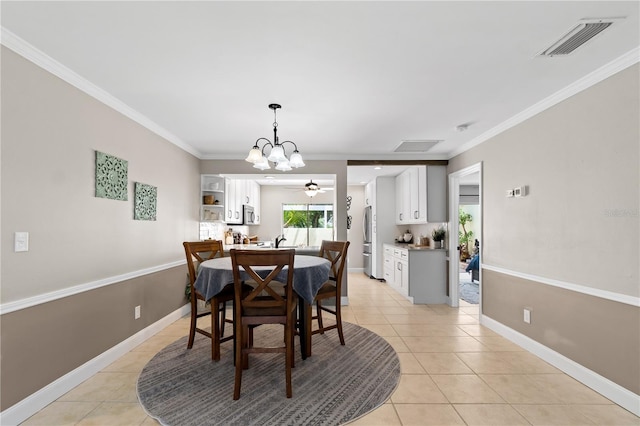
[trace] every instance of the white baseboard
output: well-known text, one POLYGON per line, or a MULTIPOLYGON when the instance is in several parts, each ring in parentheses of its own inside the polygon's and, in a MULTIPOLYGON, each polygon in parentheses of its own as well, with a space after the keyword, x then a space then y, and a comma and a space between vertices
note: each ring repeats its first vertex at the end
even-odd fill
POLYGON ((480 323, 530 352, 604 396, 637 416, 640 416, 640 396, 628 390, 606 378, 532 339, 484 315, 480 315, 480 323))
POLYGON ((31 395, 0 413, 0 424, 4 426, 18 425, 60 397, 121 357, 178 319, 190 312, 190 305, 187 304, 142 330, 110 349, 63 376, 31 395))
POLYGON ((348 273, 364 273, 364 268, 348 268, 348 273))

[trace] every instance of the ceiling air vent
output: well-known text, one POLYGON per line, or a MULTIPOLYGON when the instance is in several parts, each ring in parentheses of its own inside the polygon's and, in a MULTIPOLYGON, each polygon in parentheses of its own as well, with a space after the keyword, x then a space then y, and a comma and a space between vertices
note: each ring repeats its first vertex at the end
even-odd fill
POLYGON ((597 19, 581 20, 578 24, 559 40, 539 54, 539 56, 547 56, 568 55, 600 33, 612 25, 617 18, 611 19, 597 19))
POLYGON ((404 140, 393 152, 426 152, 442 140, 404 140))

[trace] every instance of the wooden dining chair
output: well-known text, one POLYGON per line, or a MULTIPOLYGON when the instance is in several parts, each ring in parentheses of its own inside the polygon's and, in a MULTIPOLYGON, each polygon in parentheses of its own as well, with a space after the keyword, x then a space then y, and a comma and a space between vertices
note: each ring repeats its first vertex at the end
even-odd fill
POLYGON ((235 347, 235 381, 233 399, 237 400, 240 396, 242 376, 242 370, 249 367, 249 353, 285 353, 286 387, 286 398, 292 398, 291 370, 294 365, 294 336, 295 332, 297 299, 293 291, 293 269, 295 254, 295 250, 242 250, 230 249, 234 277, 235 299, 234 315, 236 340, 235 347), (284 346, 278 347, 255 347, 253 343, 253 327, 264 324, 284 324, 284 346), (276 276, 288 266, 287 279, 282 281, 285 291, 283 296, 271 287, 276 283, 276 276), (241 267, 255 286, 252 291, 243 295, 242 284, 247 277, 241 275, 241 267))
POLYGON ((347 257, 347 252, 350 242, 348 241, 331 241, 323 240, 321 245, 320 256, 328 259, 331 263, 331 268, 329 280, 322 285, 315 298, 316 306, 316 315, 312 316, 311 311, 312 307, 310 303, 307 308, 308 309, 307 318, 311 318, 311 324, 315 318, 318 323, 318 329, 311 331, 311 335, 316 334, 324 334, 324 332, 333 329, 337 329, 341 345, 345 345, 342 323, 341 310, 341 287, 343 275, 347 257), (333 314, 337 323, 329 326, 323 326, 322 313, 324 311, 333 314), (331 298, 335 298, 335 310, 322 305, 322 301, 331 298))
POLYGON ((206 300, 194 287, 199 266, 202 262, 217 257, 224 257, 223 245, 221 240, 207 240, 194 242, 183 242, 186 256, 189 276, 191 311, 191 321, 187 348, 191 349, 193 345, 196 331, 212 339, 212 359, 217 362, 220 358, 220 343, 233 339, 233 334, 224 338, 225 322, 233 323, 233 319, 226 319, 226 302, 233 301, 234 295, 233 284, 226 285, 222 291, 210 299, 211 310, 198 312, 198 300, 206 300), (197 319, 211 314, 211 332, 197 327, 197 319))

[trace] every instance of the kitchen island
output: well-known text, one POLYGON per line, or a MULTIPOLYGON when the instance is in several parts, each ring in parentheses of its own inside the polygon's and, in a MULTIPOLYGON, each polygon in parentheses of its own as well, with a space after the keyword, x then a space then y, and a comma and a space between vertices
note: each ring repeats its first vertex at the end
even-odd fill
POLYGON ((446 271, 446 250, 406 244, 384 244, 384 278, 388 285, 415 304, 442 304, 448 302, 446 271))

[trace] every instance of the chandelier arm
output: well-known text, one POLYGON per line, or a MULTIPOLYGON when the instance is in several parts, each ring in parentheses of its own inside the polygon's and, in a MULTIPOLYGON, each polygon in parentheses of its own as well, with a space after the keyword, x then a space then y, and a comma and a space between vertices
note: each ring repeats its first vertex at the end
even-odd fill
POLYGON ((284 145, 286 143, 292 143, 290 144, 294 145, 294 152, 298 151, 297 146, 293 141, 287 140, 280 143, 280 145, 284 145))
POLYGON ((273 148, 273 144, 268 139, 264 138, 258 138, 255 143, 254 148, 256 148, 260 149, 260 146, 257 144, 262 140, 266 142, 264 145, 263 145, 261 150, 263 155, 264 155, 264 150, 268 144, 270 146, 273 148))

